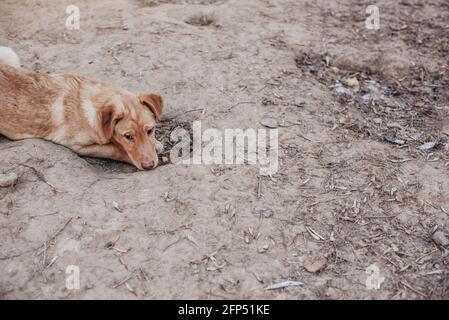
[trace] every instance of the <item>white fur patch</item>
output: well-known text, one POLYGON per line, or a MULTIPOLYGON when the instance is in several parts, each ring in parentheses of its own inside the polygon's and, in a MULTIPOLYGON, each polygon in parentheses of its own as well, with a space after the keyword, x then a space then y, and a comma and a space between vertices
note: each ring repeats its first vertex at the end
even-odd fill
POLYGON ((85 118, 86 118, 89 124, 92 128, 95 128, 97 123, 97 112, 90 100, 84 100, 82 103, 82 107, 84 111, 85 118))
POLYGON ((0 47, 0 63, 2 63, 16 68, 20 68, 20 60, 16 53, 10 48, 6 47, 0 47))
POLYGON ((64 123, 64 97, 65 96, 61 95, 55 101, 52 106, 52 113, 53 123, 58 126, 63 125, 64 123))
POLYGON ((51 139, 56 142, 58 143, 62 143, 63 142, 65 137, 64 118, 64 96, 62 95, 56 99, 51 108, 52 112, 52 121, 53 125, 57 128, 51 133, 51 139))

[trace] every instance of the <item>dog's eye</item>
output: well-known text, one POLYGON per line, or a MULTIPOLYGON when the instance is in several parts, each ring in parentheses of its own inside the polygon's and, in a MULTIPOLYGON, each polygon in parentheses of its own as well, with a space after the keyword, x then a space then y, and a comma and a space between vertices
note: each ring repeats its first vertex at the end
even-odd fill
POLYGON ((124 136, 127 140, 132 142, 133 140, 134 142, 134 137, 132 135, 126 134, 124 136))
POLYGON ((151 135, 153 133, 154 129, 155 128, 151 128, 147 130, 147 135, 151 135))

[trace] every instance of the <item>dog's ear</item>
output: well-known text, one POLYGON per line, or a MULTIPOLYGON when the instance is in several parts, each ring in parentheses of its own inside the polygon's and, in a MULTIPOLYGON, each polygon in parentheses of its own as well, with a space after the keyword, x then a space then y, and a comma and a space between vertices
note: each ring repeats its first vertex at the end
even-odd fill
POLYGON ((106 142, 109 142, 113 135, 115 126, 118 120, 122 119, 122 115, 118 114, 113 106, 106 106, 100 113, 100 121, 103 134, 104 138, 105 138, 106 142))
POLYGON ((150 93, 141 93, 139 96, 139 101, 143 104, 147 106, 153 113, 158 121, 159 119, 160 121, 160 116, 162 112, 163 106, 163 101, 162 97, 158 94, 150 93))

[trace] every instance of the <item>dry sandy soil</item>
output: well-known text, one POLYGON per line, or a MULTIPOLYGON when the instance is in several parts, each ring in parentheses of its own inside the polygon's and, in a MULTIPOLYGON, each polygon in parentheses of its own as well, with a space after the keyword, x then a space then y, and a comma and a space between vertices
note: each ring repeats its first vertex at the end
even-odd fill
POLYGON ((139 172, 125 164, 81 158, 64 147, 37 140, 12 142, 0 137, 0 173, 15 173, 20 177, 15 185, 0 189, 0 297, 4 299, 94 299, 185 299, 246 298, 272 299, 449 299, 448 248, 432 236, 435 230, 449 233, 449 66, 449 3, 445 0, 375 1, 380 10, 380 31, 365 29, 367 1, 231 0, 208 0, 26 1, 2 0, 0 4, 0 45, 13 47, 20 55, 24 67, 43 72, 73 73, 101 79, 134 92, 153 91, 162 93, 167 104, 158 136, 167 143, 168 129, 201 120, 204 128, 262 128, 260 121, 267 114, 279 121, 280 169, 273 177, 260 177, 257 167, 249 165, 164 165, 151 172, 139 172), (66 30, 66 5, 77 4, 81 12, 81 30, 66 30), (67 266, 79 266, 81 287, 78 291, 66 289, 67 266), (367 290, 366 281, 373 263, 385 279, 378 290, 367 290), (300 286, 268 291, 267 286, 287 280, 302 281, 300 286), (419 147, 428 142, 435 143, 427 150, 419 147))

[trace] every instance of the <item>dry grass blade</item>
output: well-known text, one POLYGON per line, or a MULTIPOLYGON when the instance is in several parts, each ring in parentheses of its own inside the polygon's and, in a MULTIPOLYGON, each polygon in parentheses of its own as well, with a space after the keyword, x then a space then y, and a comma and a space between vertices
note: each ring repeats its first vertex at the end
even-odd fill
POLYGON ((293 281, 290 280, 286 281, 274 284, 269 286, 264 289, 269 290, 274 290, 286 288, 286 287, 297 286, 303 285, 305 283, 298 281, 293 281))
POLYGON ((309 226, 305 226, 306 229, 313 238, 318 241, 322 240, 323 241, 326 239, 323 237, 318 233, 310 227, 309 226))
POLYGON ((40 255, 45 252, 46 252, 47 248, 47 247, 51 242, 55 240, 57 236, 61 233, 72 220, 72 217, 70 217, 51 237, 40 246, 43 247, 38 253, 38 255, 40 255))

